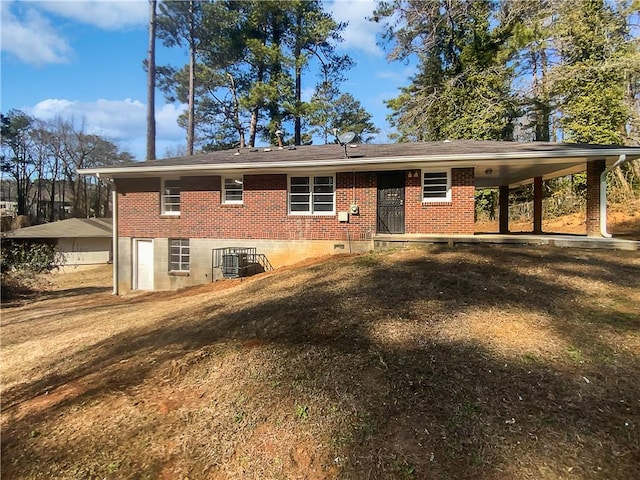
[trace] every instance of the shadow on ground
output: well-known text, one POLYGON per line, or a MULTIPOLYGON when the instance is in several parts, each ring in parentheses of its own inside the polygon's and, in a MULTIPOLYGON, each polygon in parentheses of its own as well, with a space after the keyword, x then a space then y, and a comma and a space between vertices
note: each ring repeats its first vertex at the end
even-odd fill
MULTIPOLYGON (((190 478, 409 478, 634 478, 640 466, 640 376, 637 353, 611 343, 610 335, 639 335, 638 304, 619 312, 613 305, 638 288, 640 268, 637 258, 627 253, 603 254, 551 249, 493 248, 472 247, 459 249, 435 248, 420 252, 346 257, 249 281, 227 292, 213 292, 196 308, 174 314, 152 327, 133 325, 125 332, 51 361, 55 373, 34 378, 3 393, 2 479, 51 475, 58 477, 160 478, 168 472, 188 472, 190 478), (571 348, 559 358, 529 352, 497 351, 483 342, 442 336, 451 321, 462 322, 479 312, 548 318, 553 338, 571 348), (66 436, 60 422, 84 410, 94 412, 103 401, 121 406, 66 436), (606 283, 608 305, 581 287, 606 283), (164 413, 157 403, 166 396, 179 399, 164 413), (155 404, 140 392, 156 392, 155 404)), ((137 297, 129 308, 144 308, 145 297, 137 297)))

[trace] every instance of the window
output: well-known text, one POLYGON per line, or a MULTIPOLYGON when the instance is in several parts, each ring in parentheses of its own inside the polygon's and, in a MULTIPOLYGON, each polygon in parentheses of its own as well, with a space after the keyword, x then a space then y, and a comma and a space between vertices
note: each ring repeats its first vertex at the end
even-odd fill
POLYGON ((292 214, 305 214, 330 215, 335 213, 334 176, 291 176, 289 183, 289 212, 292 214))
POLYGON ((174 179, 163 179, 162 186, 162 194, 161 196, 162 204, 161 208, 162 214, 169 215, 180 215, 180 180, 174 179))
POLYGON ((169 270, 173 272, 189 272, 190 255, 189 239, 169 239, 169 270))
POLYGON ((229 204, 239 204, 243 203, 243 176, 237 177, 231 177, 223 178, 223 182, 222 203, 229 204))
POLYGON ((446 170, 444 171, 423 171, 423 181, 422 185, 423 191, 423 202, 442 201, 450 201, 451 197, 451 191, 450 170, 446 170))

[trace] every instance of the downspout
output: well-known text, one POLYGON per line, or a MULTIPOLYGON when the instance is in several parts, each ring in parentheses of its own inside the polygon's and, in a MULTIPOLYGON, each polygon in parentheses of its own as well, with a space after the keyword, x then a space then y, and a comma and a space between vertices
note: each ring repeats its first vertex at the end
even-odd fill
POLYGON ((118 204, 116 183, 113 181, 112 200, 112 251, 113 279, 113 295, 119 295, 118 283, 119 273, 119 259, 118 236, 118 204))
POLYGON ((621 154, 613 165, 605 169, 600 175, 600 232, 602 237, 611 238, 611 234, 607 232, 607 193, 606 178, 608 173, 626 162, 626 154, 621 154))

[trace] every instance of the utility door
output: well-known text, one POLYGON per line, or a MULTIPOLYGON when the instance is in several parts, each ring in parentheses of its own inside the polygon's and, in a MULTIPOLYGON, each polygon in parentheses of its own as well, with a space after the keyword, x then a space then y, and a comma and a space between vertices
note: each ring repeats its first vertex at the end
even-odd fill
POLYGON ((405 173, 402 171, 389 172, 379 173, 377 177, 378 198, 377 211, 377 233, 403 234, 405 231, 405 209, 404 205, 405 197, 405 173))
POLYGON ((134 284, 133 288, 137 290, 153 290, 153 279, 154 275, 153 264, 153 240, 141 240, 139 239, 134 241, 135 246, 134 284))

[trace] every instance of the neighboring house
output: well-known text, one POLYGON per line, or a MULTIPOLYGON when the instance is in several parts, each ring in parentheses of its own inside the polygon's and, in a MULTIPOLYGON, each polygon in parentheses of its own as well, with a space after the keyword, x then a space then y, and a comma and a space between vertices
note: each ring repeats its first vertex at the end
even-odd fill
POLYGON ((43 195, 44 198, 34 205, 33 209, 40 212, 40 217, 44 219, 50 219, 52 215, 54 219, 58 219, 67 217, 71 215, 71 202, 67 200, 62 200, 61 196, 56 194, 53 203, 47 191, 43 195))
POLYGON ((606 214, 601 192, 606 170, 615 164, 640 157, 640 148, 630 147, 476 141, 453 141, 383 145, 337 145, 246 149, 80 170, 79 174, 94 175, 115 182, 114 207, 118 239, 114 265, 115 293, 121 289, 162 290, 209 282, 221 275, 220 248, 254 248, 276 266, 293 263, 307 257, 333 253, 370 251, 377 239, 390 236, 445 235, 470 235, 474 233, 474 193, 476 188, 500 187, 500 231, 508 233, 508 196, 510 188, 529 183, 534 183, 534 231, 541 231, 542 205, 542 180, 586 170, 588 178, 587 227, 589 235, 606 235, 606 214))
POLYGON ((5 216, 10 216, 14 217, 17 213, 17 202, 15 201, 10 201, 0 200, 0 215, 5 216))
POLYGON ((51 240, 56 242, 58 251, 62 256, 62 265, 83 265, 108 263, 112 257, 112 218, 93 218, 89 219, 75 218, 68 219, 19 229, 7 234, 7 238, 13 239, 51 240))

